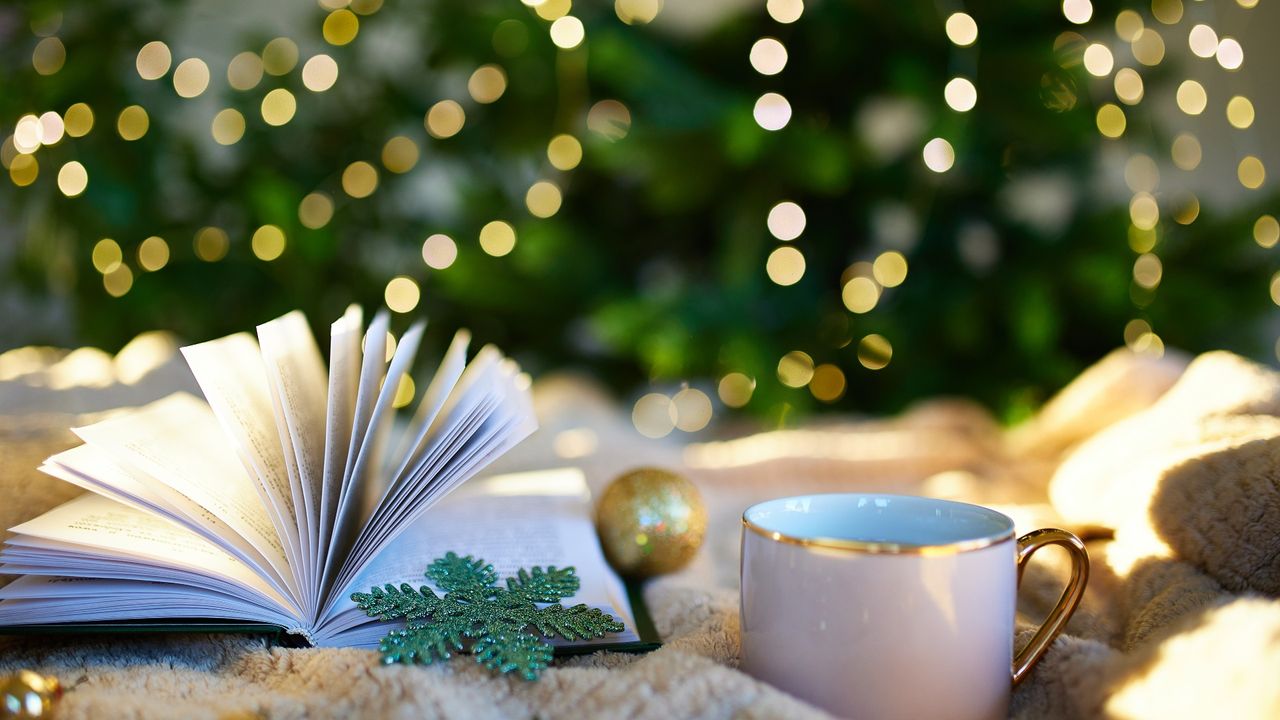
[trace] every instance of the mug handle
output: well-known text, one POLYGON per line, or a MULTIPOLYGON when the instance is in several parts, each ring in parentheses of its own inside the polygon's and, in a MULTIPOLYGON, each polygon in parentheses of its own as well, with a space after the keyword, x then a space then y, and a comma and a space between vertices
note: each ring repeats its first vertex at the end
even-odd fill
POLYGON ((1082 599, 1087 582, 1090 568, 1088 555, 1084 544, 1077 536, 1065 530, 1051 528, 1035 530, 1019 538, 1017 542, 1017 571, 1019 587, 1026 563, 1037 550, 1048 545, 1059 545, 1067 549, 1071 556, 1072 566, 1071 577, 1059 600, 1027 645, 1016 654, 1012 664, 1012 683, 1017 686, 1047 651, 1051 644, 1061 632, 1082 599))

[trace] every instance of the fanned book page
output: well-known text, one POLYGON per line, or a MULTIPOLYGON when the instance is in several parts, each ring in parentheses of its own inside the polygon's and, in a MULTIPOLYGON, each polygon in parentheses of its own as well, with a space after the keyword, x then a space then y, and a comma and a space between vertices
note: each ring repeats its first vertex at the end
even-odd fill
POLYGON ((452 551, 485 557, 502 572, 520 565, 575 565, 583 578, 582 591, 569 601, 600 607, 628 625, 628 633, 610 638, 613 643, 635 640, 634 619, 621 584, 605 564, 592 528, 584 481, 576 470, 485 482, 448 500, 449 509, 429 510, 536 428, 527 377, 494 347, 481 348, 468 362, 469 335, 459 331, 405 422, 393 422, 400 379, 411 372, 424 327, 417 323, 391 344, 386 313, 379 313, 365 330, 360 309, 352 307, 331 327, 328 368, 304 317, 296 311, 258 327, 256 336, 244 332, 182 349, 205 398, 179 393, 74 431, 84 444, 48 458, 40 470, 89 492, 17 527, 0 554, 0 573, 24 576, 0 589, 0 627, 85 623, 219 620, 276 625, 317 645, 373 646, 388 627, 358 613, 348 595, 384 582, 426 582, 421 573, 434 557, 452 551))

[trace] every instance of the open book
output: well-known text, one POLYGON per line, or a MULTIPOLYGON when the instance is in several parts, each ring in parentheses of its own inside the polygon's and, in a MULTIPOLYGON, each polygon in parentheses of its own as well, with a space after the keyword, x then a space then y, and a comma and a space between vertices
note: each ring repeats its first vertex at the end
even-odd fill
POLYGON ((603 639, 617 643, 635 639, 631 608, 598 548, 580 473, 487 482, 481 488, 447 500, 450 509, 427 510, 537 428, 525 375, 490 345, 467 361, 468 334, 459 331, 402 430, 393 421, 396 394, 412 364, 424 328, 418 322, 392 346, 386 313, 377 314, 366 332, 360 309, 352 307, 332 327, 328 371, 304 317, 296 311, 258 327, 257 339, 245 332, 182 349, 206 400, 182 392, 74 431, 84 444, 49 458, 40 470, 90 492, 14 528, 0 556, 0 573, 24 575, 0 589, 0 626, 11 628, 90 623, 151 623, 172 627, 222 623, 277 626, 316 645, 375 646, 389 626, 363 615, 348 596, 385 582, 423 584, 426 564, 448 551, 482 556, 502 573, 513 566, 574 564, 582 579, 582 591, 571 600, 602 608, 627 624, 628 634, 603 639))

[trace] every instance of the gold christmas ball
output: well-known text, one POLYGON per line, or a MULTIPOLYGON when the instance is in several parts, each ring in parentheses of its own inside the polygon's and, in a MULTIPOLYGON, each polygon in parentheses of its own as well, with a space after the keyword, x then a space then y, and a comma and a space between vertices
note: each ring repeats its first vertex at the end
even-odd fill
POLYGON ((61 697, 62 689, 57 679, 51 676, 44 676, 28 670, 21 670, 14 674, 0 677, 0 718, 5 720, 16 719, 48 718, 52 716, 55 703, 61 697))
POLYGON ((601 496, 596 512, 596 526, 606 558, 617 572, 630 578, 645 578, 674 571, 686 565, 696 554, 703 542, 707 524, 707 513, 701 497, 695 486, 680 475, 659 468, 639 468, 624 473, 613 480, 601 496))

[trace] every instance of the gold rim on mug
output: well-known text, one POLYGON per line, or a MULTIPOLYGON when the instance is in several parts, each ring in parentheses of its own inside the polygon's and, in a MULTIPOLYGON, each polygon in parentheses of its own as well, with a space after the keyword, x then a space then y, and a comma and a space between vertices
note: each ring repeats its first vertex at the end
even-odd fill
POLYGON ((981 549, 1016 538, 1016 531, 1012 525, 1005 531, 995 535, 947 543, 921 545, 821 537, 803 538, 764 528, 752 522, 747 516, 756 506, 752 506, 744 512, 741 519, 744 527, 765 538, 788 544, 873 554, 949 555, 981 549))

